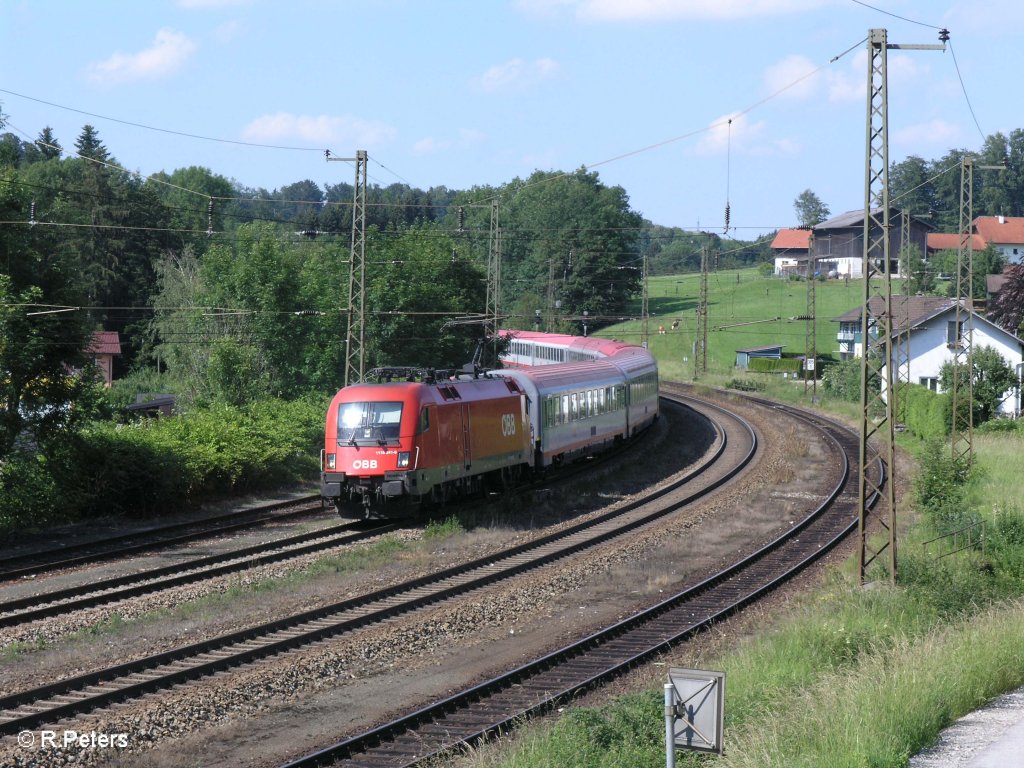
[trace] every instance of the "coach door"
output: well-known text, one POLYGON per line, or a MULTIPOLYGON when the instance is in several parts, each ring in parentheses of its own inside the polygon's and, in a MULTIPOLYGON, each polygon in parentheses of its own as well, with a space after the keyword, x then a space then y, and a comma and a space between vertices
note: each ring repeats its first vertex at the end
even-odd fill
POLYGON ((471 455, 471 438, 470 407, 468 403, 461 404, 462 412, 463 442, 464 465, 465 469, 469 470, 472 462, 471 455))

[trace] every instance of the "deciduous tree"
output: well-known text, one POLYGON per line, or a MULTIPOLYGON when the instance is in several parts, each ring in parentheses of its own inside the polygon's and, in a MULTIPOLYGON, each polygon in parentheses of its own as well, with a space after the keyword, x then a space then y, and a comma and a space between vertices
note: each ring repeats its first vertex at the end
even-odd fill
POLYGON ((830 208, 811 190, 806 188, 794 201, 794 207, 800 228, 810 228, 828 219, 830 215, 830 208))

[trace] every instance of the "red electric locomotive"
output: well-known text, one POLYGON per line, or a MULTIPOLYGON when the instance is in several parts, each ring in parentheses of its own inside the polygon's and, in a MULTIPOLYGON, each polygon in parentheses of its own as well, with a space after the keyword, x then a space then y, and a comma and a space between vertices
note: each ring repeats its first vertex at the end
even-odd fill
POLYGON ((533 462, 527 398, 514 380, 496 377, 444 379, 400 369, 387 373, 404 380, 376 384, 362 383, 343 388, 333 398, 326 417, 326 440, 322 456, 321 495, 332 501, 341 516, 358 518, 410 514, 425 502, 442 502, 449 498, 482 491, 491 483, 497 486, 511 481, 533 462))

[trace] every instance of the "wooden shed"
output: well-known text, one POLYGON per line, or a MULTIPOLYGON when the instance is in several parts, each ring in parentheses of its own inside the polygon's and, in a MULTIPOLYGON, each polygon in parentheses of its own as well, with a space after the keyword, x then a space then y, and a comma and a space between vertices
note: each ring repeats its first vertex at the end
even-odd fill
POLYGON ((119 335, 117 331, 97 331, 92 333, 92 340, 87 351, 92 357, 105 387, 110 387, 113 379, 113 356, 121 354, 119 335))

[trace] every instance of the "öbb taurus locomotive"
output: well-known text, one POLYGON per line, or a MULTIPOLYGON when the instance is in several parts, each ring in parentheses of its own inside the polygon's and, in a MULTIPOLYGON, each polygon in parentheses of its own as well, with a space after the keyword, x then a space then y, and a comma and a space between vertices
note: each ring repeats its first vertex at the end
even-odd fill
POLYGON ((351 385, 337 392, 327 411, 325 445, 322 454, 321 493, 345 517, 386 517, 412 514, 420 506, 510 485, 523 474, 591 454, 633 435, 650 425, 658 417, 658 376, 656 362, 646 349, 621 342, 534 332, 506 331, 511 340, 503 361, 505 368, 480 375, 448 378, 412 375, 412 370, 392 369, 391 374, 402 380, 351 385))

